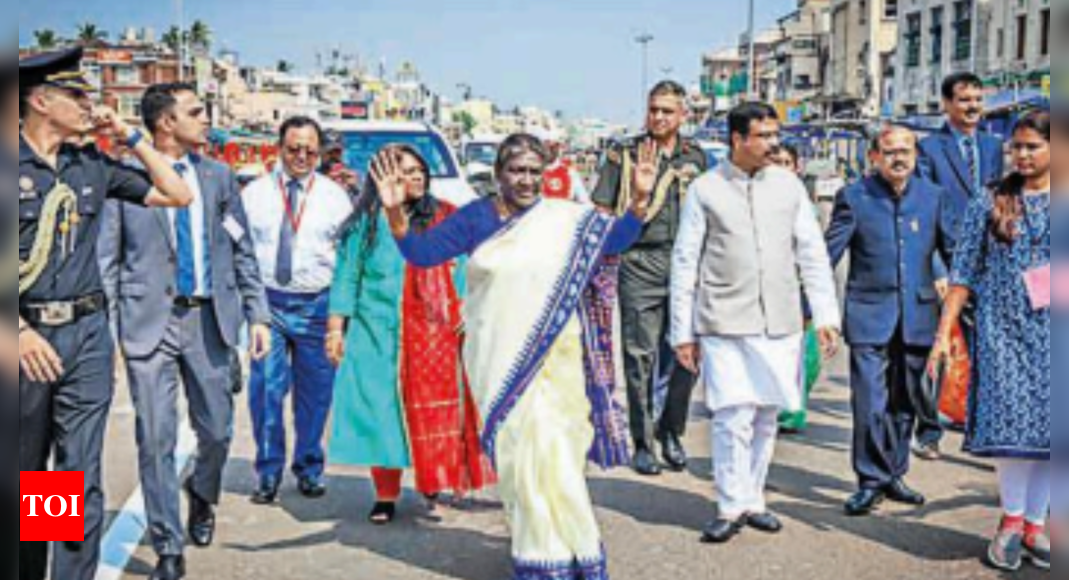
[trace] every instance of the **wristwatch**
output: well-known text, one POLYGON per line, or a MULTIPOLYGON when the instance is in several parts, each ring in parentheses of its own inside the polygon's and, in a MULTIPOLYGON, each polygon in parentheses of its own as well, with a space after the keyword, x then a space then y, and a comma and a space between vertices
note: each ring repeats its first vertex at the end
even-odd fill
POLYGON ((144 139, 144 135, 141 130, 134 128, 128 138, 127 137, 126 144, 127 148, 133 149, 144 139))

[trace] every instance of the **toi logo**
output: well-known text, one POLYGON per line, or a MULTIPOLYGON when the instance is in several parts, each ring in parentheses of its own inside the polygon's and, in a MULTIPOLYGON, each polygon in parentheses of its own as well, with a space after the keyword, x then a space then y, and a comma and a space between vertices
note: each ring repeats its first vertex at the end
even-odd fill
POLYGON ((20 541, 77 542, 84 541, 84 474, 80 472, 20 472, 20 541))

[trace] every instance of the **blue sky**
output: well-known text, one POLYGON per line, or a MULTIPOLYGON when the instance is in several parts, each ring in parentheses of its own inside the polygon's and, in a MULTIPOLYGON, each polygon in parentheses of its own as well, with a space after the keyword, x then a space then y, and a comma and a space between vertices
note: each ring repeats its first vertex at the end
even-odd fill
MULTIPOLYGON (((470 83, 476 95, 491 97, 504 106, 533 105, 564 111, 569 117, 594 116, 632 125, 641 115, 641 50, 633 39, 645 30, 657 37, 650 47, 650 77, 664 76, 661 69, 672 68, 671 76, 689 84, 698 80, 702 53, 736 42, 747 21, 746 0, 202 0, 185 0, 187 20, 204 19, 215 32, 216 45, 238 50, 246 64, 272 65, 284 57, 306 71, 315 68, 316 54, 338 48, 375 64, 385 57, 391 70, 406 59, 416 62, 429 85, 454 98, 459 94, 457 83, 470 83)), ((31 43, 33 30, 48 28, 70 35, 79 22, 92 22, 114 34, 131 25, 154 27, 159 34, 178 20, 174 0, 44 0, 19 2, 19 44, 31 43)), ((797 0, 757 0, 758 23, 768 25, 791 10, 797 0)))

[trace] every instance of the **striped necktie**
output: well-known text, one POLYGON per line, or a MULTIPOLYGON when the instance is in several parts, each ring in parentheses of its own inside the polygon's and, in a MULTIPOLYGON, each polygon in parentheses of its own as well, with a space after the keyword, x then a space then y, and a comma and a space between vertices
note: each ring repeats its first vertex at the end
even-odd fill
POLYGON ((983 191, 983 186, 977 153, 976 141, 971 137, 965 137, 963 141, 963 146, 965 150, 965 158, 972 180, 974 192, 978 193, 983 191))

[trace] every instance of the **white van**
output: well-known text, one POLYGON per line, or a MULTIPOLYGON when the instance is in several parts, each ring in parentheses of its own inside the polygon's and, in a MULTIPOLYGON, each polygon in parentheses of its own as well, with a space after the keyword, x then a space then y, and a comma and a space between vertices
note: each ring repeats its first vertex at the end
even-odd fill
POLYGON ((346 165, 358 171, 363 178, 368 178, 371 159, 384 147, 393 144, 406 144, 418 150, 429 165, 432 178, 432 194, 439 199, 459 208, 477 199, 475 191, 468 183, 456 154, 438 130, 429 124, 416 122, 369 121, 332 121, 323 124, 324 131, 333 131, 342 135, 344 143, 344 158, 346 165))

